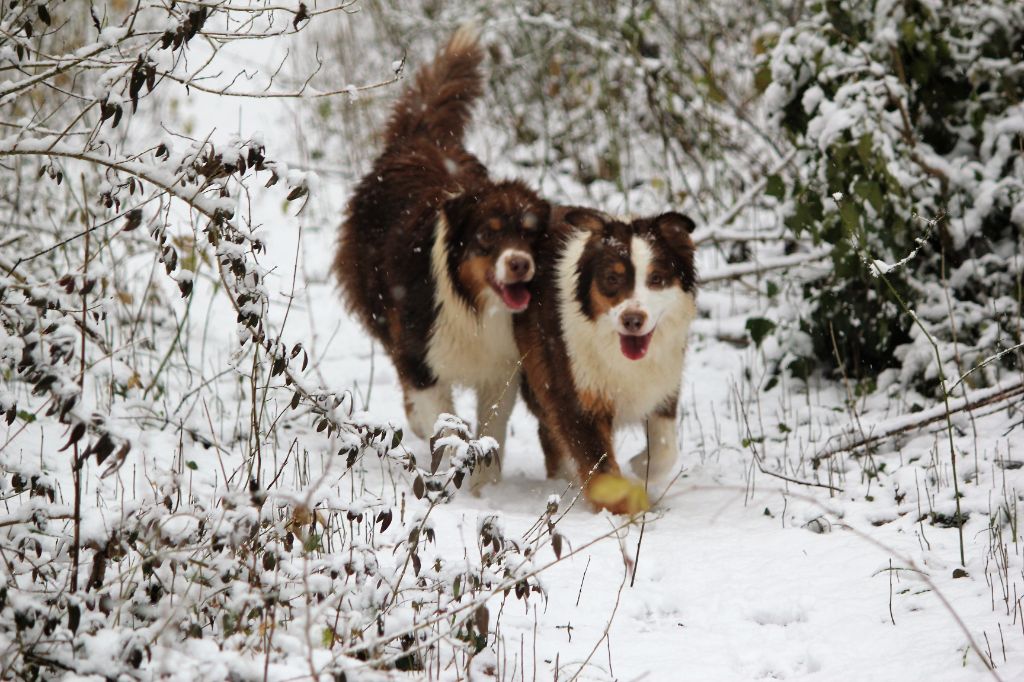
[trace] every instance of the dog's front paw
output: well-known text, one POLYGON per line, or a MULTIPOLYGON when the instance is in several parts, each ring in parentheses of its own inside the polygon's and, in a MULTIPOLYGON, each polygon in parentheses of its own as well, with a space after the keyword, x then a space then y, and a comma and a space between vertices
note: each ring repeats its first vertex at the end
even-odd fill
POLYGON ((657 483, 665 481, 669 476, 673 469, 675 464, 675 458, 660 457, 656 456, 650 460, 650 465, 648 469, 648 451, 644 450, 635 456, 630 462, 630 467, 634 475, 641 480, 646 480, 653 483, 657 483))

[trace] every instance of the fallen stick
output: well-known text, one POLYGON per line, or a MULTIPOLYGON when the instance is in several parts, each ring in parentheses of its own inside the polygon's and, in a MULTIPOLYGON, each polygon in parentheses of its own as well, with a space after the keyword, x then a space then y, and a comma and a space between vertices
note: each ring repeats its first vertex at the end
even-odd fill
MULTIPOLYGON (((719 232, 728 225, 766 189, 769 177, 780 172, 793 160, 797 151, 793 149, 783 158, 763 177, 737 200, 728 210, 714 219, 705 227, 696 230, 693 236, 694 243, 698 245, 704 242, 714 240, 719 232)), ((755 238, 751 234, 749 238, 755 238)))
POLYGON ((758 242, 779 241, 792 237, 792 233, 778 230, 759 232, 752 232, 740 229, 723 229, 711 234, 704 230, 695 231, 694 244, 699 245, 711 242, 715 243, 728 242, 758 242))
MULTIPOLYGON (((946 409, 944 405, 938 405, 926 410, 908 415, 903 415, 874 426, 871 433, 862 437, 828 446, 813 456, 812 463, 815 467, 823 460, 836 454, 855 450, 906 432, 921 428, 946 418, 946 409)), ((1007 401, 1019 396, 1024 397, 1024 380, 1018 380, 975 391, 967 397, 949 401, 949 413, 953 414, 967 410, 972 410, 996 403, 1007 401)), ((832 436, 829 440, 850 438, 856 434, 849 431, 832 436)))
POLYGON ((731 264, 702 275, 700 279, 702 285, 721 281, 738 279, 747 275, 758 274, 805 264, 827 258, 831 252, 831 247, 822 247, 806 253, 800 253, 769 259, 756 263, 743 263, 731 264))

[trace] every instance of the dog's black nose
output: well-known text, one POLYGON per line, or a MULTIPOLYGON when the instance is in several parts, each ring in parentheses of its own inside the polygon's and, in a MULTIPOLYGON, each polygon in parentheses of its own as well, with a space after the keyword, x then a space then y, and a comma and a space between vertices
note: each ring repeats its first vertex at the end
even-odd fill
POLYGON ((620 319, 623 326, 627 331, 635 333, 641 330, 646 320, 646 313, 638 311, 627 311, 622 314, 620 319))
POLYGON ((509 273, 518 280, 521 280, 527 276, 532 264, 531 259, 526 256, 518 255, 512 255, 508 257, 506 265, 509 273))

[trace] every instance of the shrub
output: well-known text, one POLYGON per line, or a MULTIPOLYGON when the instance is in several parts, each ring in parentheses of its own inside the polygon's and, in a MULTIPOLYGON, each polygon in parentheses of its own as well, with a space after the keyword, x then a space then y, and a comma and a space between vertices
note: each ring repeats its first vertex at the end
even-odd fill
MULTIPOLYGON (((781 32, 762 72, 767 107, 776 130, 787 135, 798 148, 792 176, 773 178, 767 191, 784 201, 785 225, 793 234, 831 245, 831 271, 805 288, 812 307, 803 324, 813 339, 816 359, 863 377, 899 365, 903 379, 929 385, 938 377, 931 345, 878 277, 884 275, 941 346, 947 376, 954 376, 1000 348, 1020 343, 1021 274, 1024 270, 1020 252, 1024 220, 1024 6, 1012 0, 959 2, 892 1, 848 2, 829 1, 812 3, 808 18, 781 32)), ((998 368, 992 366, 972 379, 993 382, 998 368)), ((1021 355, 1010 353, 1001 358, 1005 365, 1019 366, 1021 355)))
POLYGON ((443 660, 462 666, 496 645, 486 603, 511 594, 524 601, 540 591, 532 555, 555 538, 552 503, 529 542, 507 538, 494 518, 480 525, 476 554, 438 550, 430 512, 451 496, 479 459, 493 455, 493 439, 474 440, 456 417, 444 422, 439 448, 454 451, 444 468, 437 450, 428 468, 418 465, 395 426, 355 410, 352 393, 319 386, 306 349, 270 311, 274 293, 261 224, 280 215, 260 215, 253 194, 277 191, 289 203, 309 194, 308 176, 268 157, 291 140, 188 135, 158 108, 172 93, 204 88, 216 97, 290 96, 287 90, 249 90, 233 81, 214 87, 210 75, 239 68, 224 48, 240 41, 282 41, 298 35, 313 17, 346 7, 256 7, 146 1, 91 8, 80 3, 4 3, 0 10, 0 72, 0 341, 0 555, 0 679, 34 679, 73 676, 265 679, 270 666, 289 675, 380 680, 377 669, 419 669, 443 660), (188 315, 196 299, 225 319, 210 339, 188 315), (367 467, 377 464, 390 483, 369 491, 367 467))

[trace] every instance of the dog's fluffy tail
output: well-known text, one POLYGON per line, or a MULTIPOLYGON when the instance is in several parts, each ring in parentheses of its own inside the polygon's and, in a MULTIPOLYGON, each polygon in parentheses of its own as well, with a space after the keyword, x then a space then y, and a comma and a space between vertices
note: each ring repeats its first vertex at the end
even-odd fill
POLYGON ((456 31, 445 46, 439 50, 433 62, 421 68, 413 84, 406 90, 394 109, 385 132, 385 144, 389 146, 399 140, 415 137, 422 137, 441 147, 460 144, 470 116, 472 102, 482 93, 483 87, 480 66, 483 56, 477 28, 472 25, 464 25, 456 31))

